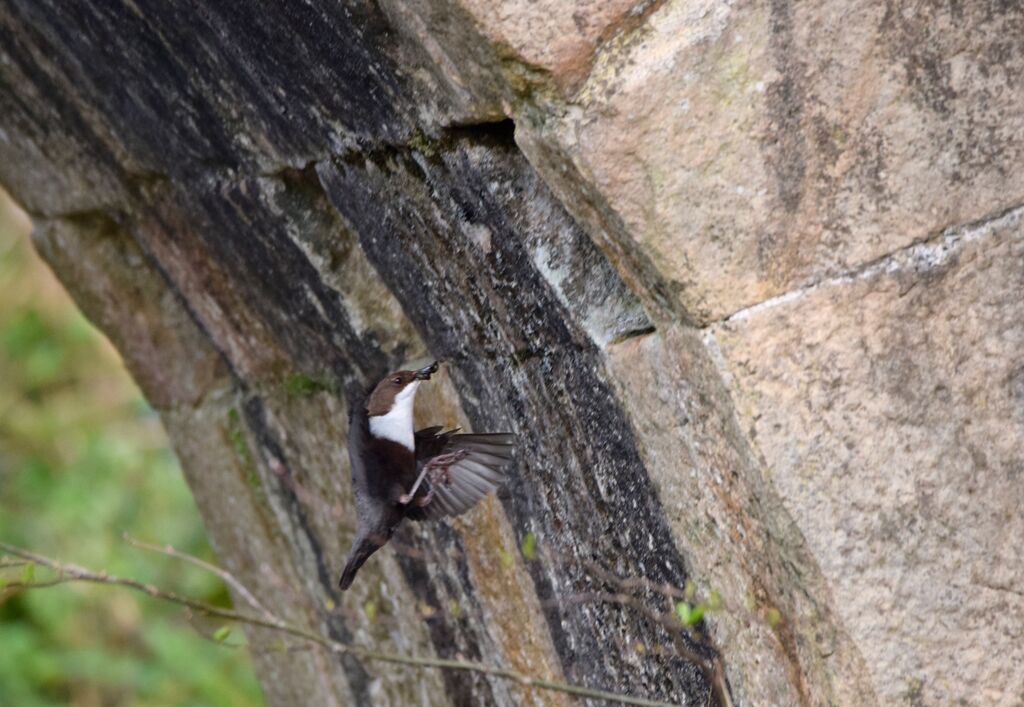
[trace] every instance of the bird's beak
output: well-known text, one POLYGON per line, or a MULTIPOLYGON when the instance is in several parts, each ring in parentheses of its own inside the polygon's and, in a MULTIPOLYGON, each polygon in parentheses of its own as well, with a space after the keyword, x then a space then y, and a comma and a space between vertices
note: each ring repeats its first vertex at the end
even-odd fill
POLYGON ((432 374, 437 373, 439 366, 439 362, 436 361, 431 364, 415 372, 415 378, 418 380, 429 380, 432 374))

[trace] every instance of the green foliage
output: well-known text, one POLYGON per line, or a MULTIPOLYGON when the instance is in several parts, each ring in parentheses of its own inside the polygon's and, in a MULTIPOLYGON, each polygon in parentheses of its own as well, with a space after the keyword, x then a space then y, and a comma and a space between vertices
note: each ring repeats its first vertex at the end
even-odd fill
POLYGON ((290 395, 297 397, 308 397, 323 392, 332 392, 332 385, 326 380, 318 378, 314 378, 305 374, 296 372, 288 375, 285 380, 285 388, 290 395))
POLYGON ((684 586, 684 594, 686 601, 677 602, 674 607, 675 613, 680 622, 687 627, 692 627, 699 623, 707 613, 721 610, 723 605, 720 593, 712 590, 705 601, 695 601, 697 590, 695 583, 688 579, 684 586))
POLYGON ((523 538, 521 542, 521 550, 525 559, 532 560, 536 557, 536 535, 532 532, 528 532, 523 538))
MULTIPOLYGON (((114 352, 79 313, 29 248, 24 226, 12 227, 11 210, 0 192, 0 539, 74 562, 165 586, 218 605, 228 605, 228 595, 218 578, 172 559, 130 547, 120 539, 124 532, 143 539, 172 544, 184 551, 213 561, 195 506, 158 421, 121 367, 114 352)), ((10 594, 0 590, 0 705, 43 707, 54 705, 259 705, 262 699, 245 650, 205 640, 187 621, 181 609, 116 588, 71 584, 10 594)), ((44 580, 51 576, 30 564, 0 571, 0 581, 44 580)))
POLYGON ((686 602, 678 602, 675 606, 675 612, 681 623, 687 626, 693 626, 699 622, 703 617, 707 609, 703 603, 692 605, 686 602))

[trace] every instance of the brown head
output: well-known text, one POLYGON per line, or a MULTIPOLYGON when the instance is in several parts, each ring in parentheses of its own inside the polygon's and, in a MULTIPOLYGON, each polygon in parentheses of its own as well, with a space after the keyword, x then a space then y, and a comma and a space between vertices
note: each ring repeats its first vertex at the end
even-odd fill
POLYGON ((428 366, 417 370, 402 370, 391 373, 379 382, 367 400, 366 407, 369 417, 385 415, 392 411, 396 402, 411 399, 420 381, 429 380, 432 374, 438 370, 439 363, 435 361, 428 366))
POLYGON ((405 370, 393 372, 379 382, 367 400, 366 407, 369 419, 371 433, 376 437, 392 440, 412 450, 414 446, 413 423, 413 408, 416 389, 421 381, 427 380, 438 370, 439 362, 435 362, 419 370, 405 370))

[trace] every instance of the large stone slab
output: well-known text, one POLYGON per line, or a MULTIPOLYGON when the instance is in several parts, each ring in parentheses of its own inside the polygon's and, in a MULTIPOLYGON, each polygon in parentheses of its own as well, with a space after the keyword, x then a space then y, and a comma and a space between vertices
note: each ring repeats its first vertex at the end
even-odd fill
POLYGON ((483 36, 507 56, 549 75, 557 85, 566 86, 585 76, 594 53, 601 40, 613 35, 616 29, 631 16, 639 16, 650 3, 638 0, 504 0, 496 3, 485 0, 465 0, 461 4, 483 36))
POLYGON ((763 464, 735 417, 731 399, 697 331, 677 325, 610 346, 607 354, 611 371, 678 543, 687 554, 700 601, 718 595, 722 609, 709 613, 708 628, 723 655, 737 704, 791 705, 872 704, 875 696, 859 649, 839 624, 825 579, 787 507, 763 475, 763 464))
POLYGON ((159 410, 196 405, 209 390, 227 377, 227 368, 216 349, 211 346, 182 304, 151 265, 124 226, 97 212, 76 217, 36 221, 33 236, 35 246, 62 281, 79 283, 73 290, 76 302, 86 315, 111 338, 150 403, 159 410))
POLYGON ((812 3, 754 1, 672 0, 654 10, 643 25, 603 45, 586 83, 566 105, 519 110, 520 145, 578 217, 584 218, 621 267, 661 278, 682 311, 699 320, 716 319, 770 297, 869 262, 948 227, 992 215, 1024 201, 1024 174, 1016 167, 1024 152, 1024 93, 1017 78, 1024 69, 1024 7, 1015 3, 893 4, 840 0, 812 3), (587 206, 595 200, 622 224, 616 231, 587 206))
POLYGON ((708 342, 720 350, 721 371, 728 381, 744 428, 765 458, 769 478, 805 536, 831 588, 837 613, 860 648, 879 696, 886 703, 921 700, 923 704, 1019 704, 1024 694, 1024 515, 1024 353, 1024 212, 1019 210, 983 225, 958 229, 862 271, 743 312, 709 331, 708 342))
POLYGON ((357 150, 368 144, 403 141, 419 130, 434 131, 443 114, 430 72, 402 72, 398 66, 416 66, 426 59, 416 45, 397 40, 375 3, 290 4, 272 13, 259 2, 196 5, 186 2, 120 1, 74 6, 48 0, 12 0, 0 8, 0 107, 4 112, 0 146, 13 158, 0 162, 0 177, 29 210, 51 215, 128 203, 130 186, 158 175, 194 174, 204 168, 242 167, 264 173, 303 165, 322 156, 357 150))
MULTIPOLYGON (((549 628, 518 546, 521 540, 499 503, 492 500, 450 524, 406 525, 395 540, 366 566, 351 591, 341 596, 335 583, 355 531, 346 449, 347 409, 341 381, 353 367, 401 366, 401 356, 423 356, 427 352, 402 310, 316 185, 297 172, 278 177, 204 180, 188 189, 161 182, 147 189, 145 215, 118 222, 98 212, 38 222, 37 245, 92 319, 109 333, 148 397, 161 412, 213 542, 227 568, 286 619, 338 640, 402 654, 458 656, 514 667, 543 680, 564 681, 549 628)), ((464 672, 428 672, 341 657, 319 649, 299 650, 275 631, 250 630, 257 668, 270 704, 478 704, 565 704, 558 696, 464 672)), ((445 371, 420 396, 421 423, 473 428, 445 371)))

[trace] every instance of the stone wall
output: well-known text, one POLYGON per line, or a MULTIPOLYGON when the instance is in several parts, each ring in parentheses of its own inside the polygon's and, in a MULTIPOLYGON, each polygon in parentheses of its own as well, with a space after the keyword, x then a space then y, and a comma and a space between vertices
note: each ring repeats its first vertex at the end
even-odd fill
MULTIPOLYGON (((736 704, 1020 704, 1024 699, 1024 453, 1024 172, 1024 10, 1017 3, 652 0, 379 0, 307 4, 112 2, 73 6, 48 0, 0 2, 0 181, 34 217, 37 245, 87 313, 111 338, 168 427, 222 562, 291 619, 336 637, 404 652, 481 658, 533 674, 693 705, 711 700, 707 677, 686 656, 720 654, 736 704), (353 530, 345 448, 345 387, 428 354, 448 361, 447 375, 419 401, 425 422, 517 431, 523 440, 508 491, 453 523, 406 528, 394 547, 374 558, 345 596, 333 588, 353 530), (683 651, 635 607, 578 599, 611 589, 592 569, 719 594, 723 602, 683 651), (519 551, 527 532, 538 538, 537 555, 519 551)), ((257 654, 258 669, 271 704, 563 704, 558 696, 479 677, 384 668, 315 651, 257 654)), ((254 630, 258 648, 278 639, 254 630)))

